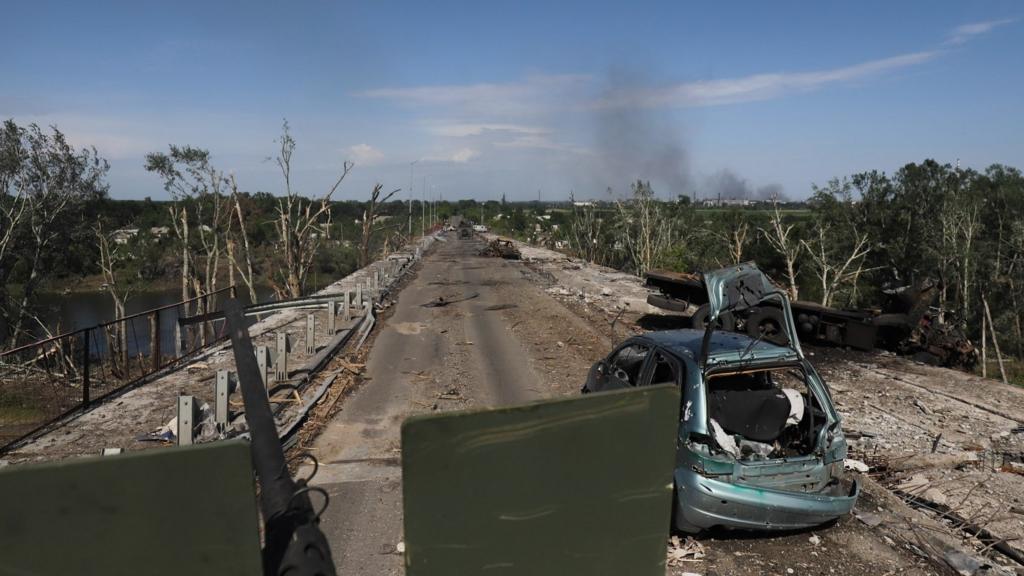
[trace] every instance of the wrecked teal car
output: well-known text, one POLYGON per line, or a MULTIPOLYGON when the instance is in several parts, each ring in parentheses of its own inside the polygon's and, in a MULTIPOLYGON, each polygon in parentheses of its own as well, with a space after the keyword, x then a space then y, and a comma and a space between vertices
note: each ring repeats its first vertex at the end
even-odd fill
POLYGON ((705 274, 703 278, 710 299, 707 328, 653 332, 628 339, 615 348, 609 356, 594 365, 583 388, 584 393, 674 382, 683 387, 676 463, 674 524, 678 530, 691 533, 716 527, 761 530, 784 530, 806 528, 824 524, 852 511, 860 486, 843 472, 848 447, 828 387, 804 356, 799 344, 788 299, 752 262, 705 274), (786 321, 781 331, 755 337, 715 330, 718 317, 727 314, 742 318, 748 309, 767 306, 778 307, 786 321))

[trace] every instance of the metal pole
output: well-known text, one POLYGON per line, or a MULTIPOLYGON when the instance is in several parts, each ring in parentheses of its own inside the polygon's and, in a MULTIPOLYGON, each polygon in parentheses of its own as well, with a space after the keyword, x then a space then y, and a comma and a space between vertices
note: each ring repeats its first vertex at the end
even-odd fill
POLYGON ((416 160, 410 163, 410 184, 408 206, 408 235, 411 240, 412 237, 412 206, 414 175, 414 167, 418 160, 416 160))
POLYGON ((88 406, 90 402, 90 375, 89 371, 90 365, 89 340, 90 330, 86 329, 83 333, 83 365, 82 400, 83 408, 88 406))
POLYGON ((151 317, 151 369, 154 373, 161 367, 161 343, 160 324, 159 319, 160 315, 160 311, 156 310, 151 317))

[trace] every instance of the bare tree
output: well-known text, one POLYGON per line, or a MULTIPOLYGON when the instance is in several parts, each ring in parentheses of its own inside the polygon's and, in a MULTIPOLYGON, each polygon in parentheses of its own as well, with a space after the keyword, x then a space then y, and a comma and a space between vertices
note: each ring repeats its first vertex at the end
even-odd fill
POLYGON ((778 254, 783 258, 786 269, 787 289, 791 300, 797 300, 799 296, 799 288, 797 282, 796 262, 799 257, 803 247, 793 234, 794 224, 785 225, 779 208, 778 195, 774 193, 771 198, 772 206, 772 211, 770 215, 770 225, 769 229, 759 228, 760 232, 778 254))
POLYGON ((230 267, 229 283, 235 286, 235 279, 234 274, 236 270, 247 287, 251 303, 257 303, 257 296, 255 291, 251 249, 239 192, 235 178, 233 174, 229 177, 230 182, 231 198, 234 210, 234 218, 228 217, 228 237, 226 243, 227 251, 230 267), (241 238, 241 255, 244 260, 244 269, 239 262, 236 252, 236 236, 241 238), (232 223, 237 220, 238 230, 234 233, 232 223))
POLYGON ((285 182, 285 196, 278 201, 278 217, 275 225, 283 252, 284 261, 279 273, 281 283, 274 281, 275 291, 280 295, 295 298, 303 295, 309 271, 324 239, 328 238, 331 221, 331 198, 354 165, 345 160, 340 174, 328 191, 316 200, 310 200, 302 197, 292 188, 291 173, 291 162, 296 143, 290 135, 289 126, 286 120, 283 124, 279 155, 275 158, 285 182))
POLYGON ((382 228, 380 223, 381 217, 377 210, 401 189, 395 189, 382 197, 383 184, 377 183, 372 190, 370 200, 364 210, 361 220, 361 235, 359 257, 359 267, 367 266, 371 260, 371 249, 373 236, 382 228))
POLYGON ((955 249, 956 261, 960 283, 961 324, 965 323, 970 311, 970 300, 972 276, 975 264, 973 260, 975 256, 974 251, 976 239, 980 230, 980 217, 978 204, 971 198, 965 197, 957 208, 954 219, 955 241, 955 249))
POLYGON ((655 197, 649 183, 637 180, 632 186, 632 198, 624 203, 616 198, 615 202, 618 212, 622 236, 622 241, 634 273, 641 276, 660 262, 673 240, 672 223, 655 197))
POLYGON ((573 216, 568 228, 568 239, 570 247, 576 256, 587 261, 604 264, 606 247, 605 240, 602 236, 604 221, 597 213, 596 207, 593 202, 577 203, 571 191, 570 198, 573 210, 573 216))
POLYGON ((846 240, 852 242, 849 252, 837 253, 836 244, 830 235, 840 232, 826 225, 817 225, 815 229, 816 235, 810 242, 801 240, 801 244, 807 251, 812 263, 814 272, 820 284, 821 292, 820 304, 830 307, 835 296, 844 285, 851 285, 855 287, 858 280, 864 271, 864 262, 866 255, 870 252, 868 235, 855 229, 849 230, 853 237, 846 240))
POLYGON ((708 231, 717 241, 726 247, 730 264, 738 264, 742 262, 746 248, 752 239, 750 236, 751 226, 744 214, 738 210, 733 210, 727 217, 723 219, 721 228, 712 228, 708 231))
MULTIPOLYGON (((232 216, 225 194, 228 182, 224 175, 211 164, 209 151, 187 146, 181 147, 171 145, 169 154, 151 153, 146 156, 146 169, 160 175, 164 180, 164 187, 170 194, 173 201, 169 209, 175 233, 181 248, 181 301, 188 301, 194 296, 199 298, 194 305, 184 304, 184 314, 201 314, 214 308, 221 255, 224 251, 223 241, 232 216), (197 242, 202 251, 194 249, 197 242)), ((209 339, 208 329, 202 331, 204 344, 209 339)))
MULTIPOLYGON (((126 304, 130 291, 130 287, 122 286, 118 280, 115 268, 115 260, 117 256, 117 246, 111 247, 110 236, 104 232, 101 222, 92 229, 96 237, 100 258, 99 262, 104 281, 104 286, 111 298, 115 314, 114 320, 122 320, 126 315, 126 304)), ((128 337, 126 327, 121 321, 110 324, 106 332, 108 350, 113 361, 113 366, 116 372, 122 377, 126 376, 128 367, 128 337)))

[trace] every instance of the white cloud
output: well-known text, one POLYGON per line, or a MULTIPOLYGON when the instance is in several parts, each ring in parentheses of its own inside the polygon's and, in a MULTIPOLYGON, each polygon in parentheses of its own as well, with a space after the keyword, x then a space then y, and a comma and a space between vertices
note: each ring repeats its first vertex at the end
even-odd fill
POLYGON ((1013 23, 1016 19, 1000 19, 966 24, 954 28, 945 44, 954 45, 960 45, 965 43, 972 38, 979 35, 987 33, 997 27, 1013 23))
POLYGON ((450 158, 450 161, 458 163, 465 163, 479 156, 481 154, 477 150, 470 148, 461 148, 453 153, 450 158))
POLYGON ((358 165, 372 165, 381 162, 384 157, 384 153, 378 149, 368 144, 361 143, 348 147, 345 151, 350 157, 350 159, 358 165))
POLYGON ((709 106, 762 100, 815 90, 830 84, 848 82, 889 71, 918 65, 931 60, 939 54, 935 51, 923 51, 827 70, 792 73, 765 73, 727 79, 694 81, 661 88, 616 91, 598 102, 598 107, 684 107, 709 106))
POLYGON ((439 162, 466 163, 480 156, 480 152, 473 148, 464 147, 449 153, 426 156, 420 159, 427 162, 439 162))
POLYGON ((589 75, 534 75, 517 82, 407 87, 401 88, 381 88, 361 92, 356 95, 370 98, 388 100, 410 106, 449 106, 463 113, 478 113, 500 115, 529 115, 543 109, 588 86, 591 80, 589 75))
POLYGON ((585 148, 554 141, 543 135, 538 135, 526 134, 528 135, 519 136, 510 140, 495 142, 494 147, 505 148, 536 149, 566 152, 577 154, 590 154, 593 152, 585 148))
POLYGON ((455 123, 453 124, 441 124, 428 126, 428 130, 442 136, 458 137, 479 136, 491 132, 504 132, 520 134, 537 135, 545 134, 549 131, 543 127, 501 123, 455 123))

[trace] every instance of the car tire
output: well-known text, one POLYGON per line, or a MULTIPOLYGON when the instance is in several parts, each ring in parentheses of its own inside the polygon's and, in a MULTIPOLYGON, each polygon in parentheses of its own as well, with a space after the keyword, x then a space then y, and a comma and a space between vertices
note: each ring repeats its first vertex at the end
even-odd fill
POLYGON ((746 318, 746 333, 753 338, 760 337, 764 340, 779 345, 787 345, 789 339, 784 329, 785 323, 785 317, 782 310, 773 308, 757 308, 746 318))
MULTIPOLYGON (((698 307, 696 312, 690 317, 691 327, 697 329, 706 329, 708 320, 709 310, 708 303, 698 307)), ((735 322, 731 312, 724 312, 719 315, 715 328, 730 331, 735 331, 735 322)))

